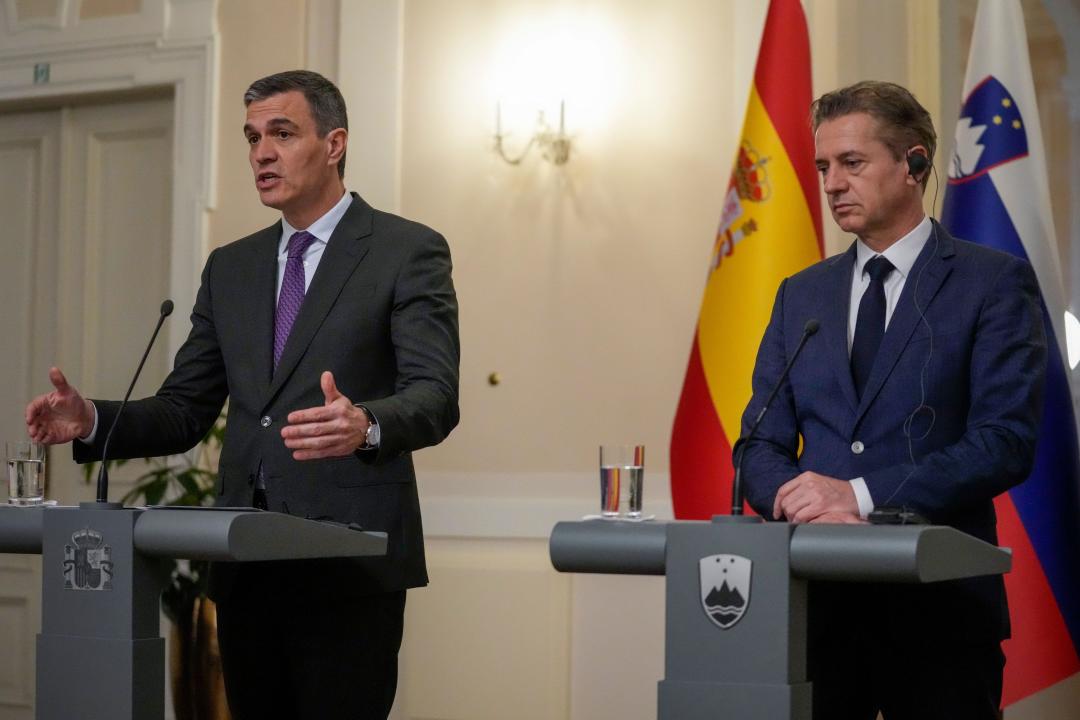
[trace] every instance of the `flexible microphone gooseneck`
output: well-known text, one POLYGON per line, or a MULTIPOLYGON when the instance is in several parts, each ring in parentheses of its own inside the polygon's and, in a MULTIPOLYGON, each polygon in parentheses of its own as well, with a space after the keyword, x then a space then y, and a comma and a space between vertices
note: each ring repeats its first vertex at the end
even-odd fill
POLYGON ((744 495, 742 487, 742 462, 747 444, 754 438, 763 418, 780 388, 788 377, 793 365, 810 337, 814 335, 820 328, 820 322, 815 319, 810 319, 805 323, 802 336, 794 352, 754 421, 749 434, 744 438, 740 438, 735 445, 735 468, 732 489, 732 500, 731 515, 739 516, 743 514, 744 495))
POLYGON ((165 319, 173 312, 174 304, 170 299, 166 299, 161 305, 159 318, 153 333, 127 391, 109 429, 103 445, 101 462, 97 483, 97 503, 107 503, 108 487, 108 472, 107 467, 108 447, 121 415, 140 375, 146 360, 165 319))

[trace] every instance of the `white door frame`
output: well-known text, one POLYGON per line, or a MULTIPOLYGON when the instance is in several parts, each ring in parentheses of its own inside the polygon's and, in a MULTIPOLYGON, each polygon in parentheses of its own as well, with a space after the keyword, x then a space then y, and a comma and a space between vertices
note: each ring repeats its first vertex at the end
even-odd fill
MULTIPOLYGON (((173 182, 172 198, 170 276, 168 292, 182 314, 194 304, 197 281, 208 250, 207 216, 216 204, 214 165, 216 154, 215 118, 219 66, 215 0, 142 0, 139 13, 81 20, 79 0, 60 0, 54 17, 19 19, 15 0, 1 0, 0 5, 0 106, 10 101, 28 101, 172 86, 174 97, 173 182), (48 82, 35 84, 35 67, 48 64, 48 82)), ((187 335, 185 322, 168 323, 169 356, 173 355, 187 335)))

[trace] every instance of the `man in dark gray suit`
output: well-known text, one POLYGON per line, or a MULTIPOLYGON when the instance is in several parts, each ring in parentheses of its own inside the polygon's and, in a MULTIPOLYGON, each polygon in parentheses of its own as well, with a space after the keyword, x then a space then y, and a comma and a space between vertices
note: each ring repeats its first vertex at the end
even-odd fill
MULTIPOLYGON (((169 376, 155 396, 129 403, 109 448, 112 458, 164 455, 187 451, 203 437, 229 399, 228 423, 220 464, 218 505, 259 507, 300 516, 346 522, 389 533, 387 556, 373 559, 218 565, 211 572, 211 596, 218 602, 220 643, 230 705, 235 717, 385 718, 394 700, 406 589, 427 584, 421 523, 411 451, 441 442, 458 422, 458 324, 449 250, 444 238, 427 227, 371 208, 359 196, 345 192, 343 177, 348 132, 344 101, 335 85, 314 72, 292 71, 257 80, 243 96, 247 111, 244 133, 261 202, 282 212, 281 222, 210 253, 191 318, 192 328, 169 376)), ((119 403, 85 400, 54 367, 49 374, 55 390, 30 402, 25 416, 31 438, 51 444, 72 441, 78 462, 96 460, 119 403)))

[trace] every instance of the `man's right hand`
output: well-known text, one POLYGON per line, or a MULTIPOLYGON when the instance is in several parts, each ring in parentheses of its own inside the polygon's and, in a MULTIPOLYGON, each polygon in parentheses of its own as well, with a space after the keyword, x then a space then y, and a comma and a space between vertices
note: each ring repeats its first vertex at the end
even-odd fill
POLYGON ((89 435, 94 426, 95 412, 94 406, 69 384, 61 371, 53 366, 49 372, 49 378, 55 389, 51 392, 37 397, 28 404, 25 415, 29 435, 32 440, 49 445, 65 443, 89 435))

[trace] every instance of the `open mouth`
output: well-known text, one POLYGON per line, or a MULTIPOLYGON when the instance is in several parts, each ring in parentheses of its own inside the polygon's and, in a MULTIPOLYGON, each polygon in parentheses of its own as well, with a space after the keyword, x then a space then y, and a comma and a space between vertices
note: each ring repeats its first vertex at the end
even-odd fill
POLYGON ((281 179, 280 176, 272 172, 260 172, 256 177, 256 184, 259 189, 265 189, 272 186, 281 179))

